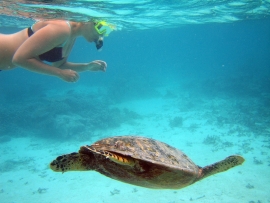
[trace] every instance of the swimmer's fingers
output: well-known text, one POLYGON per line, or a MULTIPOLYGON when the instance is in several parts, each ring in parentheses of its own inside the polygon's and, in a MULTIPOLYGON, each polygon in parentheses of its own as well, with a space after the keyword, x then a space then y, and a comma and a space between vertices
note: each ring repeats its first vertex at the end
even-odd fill
POLYGON ((92 62, 89 64, 93 64, 92 71, 100 71, 100 70, 105 72, 107 68, 107 63, 104 61, 100 60, 96 60, 92 62))
POLYGON ((71 74, 72 72, 71 81, 69 82, 77 82, 79 79, 79 75, 76 71, 70 70, 71 74))
POLYGON ((79 74, 77 72, 70 69, 63 69, 65 70, 61 70, 61 77, 60 75, 61 79, 62 79, 67 82, 77 82, 79 79, 79 74))

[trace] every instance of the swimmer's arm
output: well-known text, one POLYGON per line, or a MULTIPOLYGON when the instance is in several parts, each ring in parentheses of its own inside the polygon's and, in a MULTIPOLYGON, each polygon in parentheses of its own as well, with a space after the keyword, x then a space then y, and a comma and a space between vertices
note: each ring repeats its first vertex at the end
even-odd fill
POLYGON ((15 57, 14 57, 12 62, 19 67, 21 67, 29 70, 33 72, 49 75, 53 76, 57 76, 60 77, 61 73, 61 69, 59 68, 48 65, 39 60, 34 58, 32 59, 27 59, 23 60, 23 61, 15 57))
POLYGON ((55 75, 59 74, 60 70, 58 68, 49 66, 38 59, 38 56, 48 51, 57 46, 62 42, 68 37, 68 33, 62 31, 54 25, 49 24, 37 31, 30 37, 24 41, 21 46, 17 49, 13 57, 12 61, 15 65, 37 72, 51 75, 55 75))
POLYGON ((20 63, 17 65, 25 68, 33 72, 49 75, 54 76, 56 76, 64 80, 64 81, 71 82, 77 81, 79 78, 79 76, 77 72, 75 71, 67 70, 63 70, 57 67, 51 66, 44 63, 36 59, 26 59, 28 60, 24 62, 22 66, 21 64, 23 63, 20 63))
POLYGON ((12 60, 13 64, 17 65, 17 66, 25 68, 31 71, 48 75, 56 76, 61 78, 66 81, 69 81, 75 77, 78 77, 75 72, 68 72, 57 67, 51 66, 42 62, 38 58, 39 55, 46 52, 51 49, 57 46, 65 41, 69 35, 69 28, 65 31, 63 27, 60 28, 54 25, 47 25, 39 30, 33 35, 26 40, 17 50, 14 55, 12 60))
POLYGON ((66 59, 63 59, 63 60, 53 63, 52 65, 61 69, 70 69, 74 71, 79 72, 87 71, 88 69, 88 63, 75 63, 67 62, 66 59))
POLYGON ((60 68, 61 69, 69 69, 73 70, 77 72, 90 71, 106 71, 107 66, 106 62, 98 60, 96 60, 89 63, 74 63, 65 61, 61 63, 61 61, 59 62, 54 63, 53 65, 60 68))

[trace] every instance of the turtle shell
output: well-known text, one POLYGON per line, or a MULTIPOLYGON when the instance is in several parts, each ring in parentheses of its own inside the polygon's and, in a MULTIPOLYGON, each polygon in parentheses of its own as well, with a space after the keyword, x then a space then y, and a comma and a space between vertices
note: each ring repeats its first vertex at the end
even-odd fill
POLYGON ((136 160, 140 160, 148 162, 152 164, 162 166, 168 168, 168 169, 179 170, 186 173, 192 174, 195 176, 197 175, 199 170, 198 166, 191 161, 184 153, 177 149, 165 143, 149 138, 142 137, 136 136, 115 136, 117 137, 112 137, 100 140, 96 142, 90 146, 84 146, 87 148, 91 148, 98 151, 110 152, 125 156, 134 158, 136 160))

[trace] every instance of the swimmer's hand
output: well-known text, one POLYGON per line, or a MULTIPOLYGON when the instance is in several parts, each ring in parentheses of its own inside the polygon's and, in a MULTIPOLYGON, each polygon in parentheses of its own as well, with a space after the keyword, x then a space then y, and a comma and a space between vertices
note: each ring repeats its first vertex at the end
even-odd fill
POLYGON ((68 82, 77 82, 79 80, 79 76, 77 72, 70 69, 63 69, 61 70, 60 71, 60 75, 59 77, 65 81, 68 82))
POLYGON ((94 71, 101 71, 105 72, 107 67, 107 65, 105 61, 100 60, 96 60, 91 62, 88 64, 88 66, 87 70, 94 71))

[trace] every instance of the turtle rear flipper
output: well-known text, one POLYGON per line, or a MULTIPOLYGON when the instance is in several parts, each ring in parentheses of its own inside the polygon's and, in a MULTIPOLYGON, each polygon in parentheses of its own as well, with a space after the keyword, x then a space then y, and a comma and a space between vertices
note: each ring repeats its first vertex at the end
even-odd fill
POLYGON ((228 157, 223 160, 208 166, 201 168, 201 173, 199 177, 199 181, 200 180, 207 177, 218 173, 223 172, 229 169, 242 164, 245 160, 244 158, 238 155, 233 155, 228 157))

